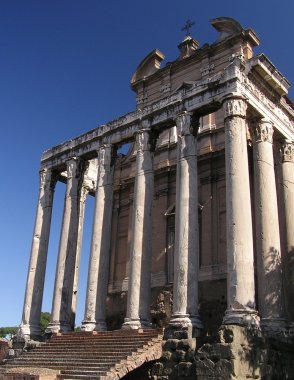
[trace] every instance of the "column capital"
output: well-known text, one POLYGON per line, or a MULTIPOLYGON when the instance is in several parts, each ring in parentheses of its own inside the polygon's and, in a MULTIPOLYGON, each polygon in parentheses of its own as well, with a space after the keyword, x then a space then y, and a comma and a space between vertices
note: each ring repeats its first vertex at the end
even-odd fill
POLYGON ((99 164, 102 165, 109 165, 111 164, 112 152, 112 145, 108 143, 103 143, 98 149, 97 151, 98 153, 99 164))
POLYGON ((40 182, 40 189, 43 189, 47 187, 48 186, 52 188, 53 189, 57 179, 56 176, 53 176, 52 169, 50 168, 43 168, 39 170, 40 182))
POLYGON ((294 163, 294 142, 284 139, 286 140, 282 140, 280 146, 280 154, 282 163, 286 162, 290 162, 294 163))
POLYGON ((183 111, 177 115, 175 119, 176 123, 177 132, 178 136, 183 136, 187 135, 194 134, 194 132, 192 124, 192 113, 187 111, 183 111))
POLYGON ((224 107, 224 118, 240 117, 245 118, 246 116, 247 105, 245 99, 241 97, 234 97, 230 98, 224 99, 223 103, 224 107))
POLYGON ((67 168, 67 179, 75 177, 78 178, 83 171, 84 165, 84 161, 82 158, 74 156, 74 157, 69 158, 66 162, 67 168))
POLYGON ((139 130, 138 130, 135 135, 136 141, 136 146, 137 152, 151 151, 155 151, 156 138, 155 134, 148 128, 143 128, 139 130))
POLYGON ((258 120, 253 120, 250 124, 251 129, 253 133, 255 140, 256 143, 264 142, 273 143, 273 135, 274 131, 273 124, 269 121, 265 119, 256 119, 258 120))

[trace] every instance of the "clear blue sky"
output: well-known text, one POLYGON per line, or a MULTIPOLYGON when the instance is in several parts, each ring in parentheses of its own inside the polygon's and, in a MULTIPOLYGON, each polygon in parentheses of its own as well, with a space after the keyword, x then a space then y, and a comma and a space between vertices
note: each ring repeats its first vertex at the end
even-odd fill
MULTIPOLYGON (((45 150, 134 109, 135 97, 129 86, 130 79, 139 62, 154 48, 160 49, 166 56, 166 61, 174 60, 178 53, 177 46, 185 35, 180 29, 188 18, 196 21, 191 33, 201 44, 214 42, 217 34, 208 21, 214 17, 227 16, 235 18, 246 28, 252 27, 261 38, 261 45, 256 52, 264 52, 285 76, 293 83, 294 38, 293 30, 294 0, 246 0, 212 0, 203 2, 194 0, 135 0, 0 0, 0 115, 1 137, 0 236, 1 299, 0 310, 0 326, 16 325, 20 324, 39 183, 38 171, 41 154, 45 150)), ((53 218, 43 309, 50 312, 62 209, 63 185, 58 185, 56 192, 56 199, 53 218)), ((78 306, 77 325, 81 322, 83 315, 90 233, 90 224, 93 208, 93 199, 87 204, 81 275, 81 288, 78 306)))

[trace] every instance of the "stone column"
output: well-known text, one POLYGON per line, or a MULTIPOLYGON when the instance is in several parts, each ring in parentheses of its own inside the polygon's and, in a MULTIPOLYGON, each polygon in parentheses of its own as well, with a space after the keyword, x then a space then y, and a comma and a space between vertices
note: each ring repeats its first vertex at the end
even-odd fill
POLYGON ((85 315, 82 324, 82 329, 86 331, 99 330, 106 330, 106 324, 105 320, 106 312, 106 303, 108 283, 108 278, 110 255, 111 227, 113 202, 113 177, 114 167, 112 163, 112 149, 111 145, 103 144, 98 151, 98 157, 99 163, 97 177, 97 183, 95 199, 95 205, 90 257, 88 279, 87 292, 85 308, 85 315))
POLYGON ((136 158, 136 171, 132 223, 132 231, 130 261, 130 269, 128 289, 127 310, 126 317, 123 326, 124 329, 136 329, 150 326, 149 316, 151 283, 151 268, 152 246, 152 210, 154 186, 153 159, 153 154, 151 150, 150 130, 146 129, 142 129, 137 133, 136 138, 137 157, 136 158))
POLYGON ((294 329, 294 255, 294 142, 285 140, 281 145, 281 186, 284 217, 284 233, 283 235, 285 250, 283 257, 283 266, 285 273, 285 288, 287 317, 289 320, 292 329, 294 329))
POLYGON ((81 211, 84 207, 81 201, 81 189, 83 180, 84 168, 84 162, 78 158, 73 158, 67 161, 67 180, 65 200, 60 240, 59 245, 59 250, 56 273, 52 309, 51 320, 48 326, 48 331, 52 332, 65 331, 71 331, 73 328, 73 312, 72 307, 74 282, 76 273, 75 268, 79 254, 79 234, 81 230, 82 221, 80 219, 81 215, 81 211))
POLYGON ((249 177, 246 130, 246 102, 241 98, 231 98, 224 101, 225 127, 225 150, 226 172, 226 208, 227 230, 227 295, 228 307, 223 320, 223 324, 235 324, 239 325, 254 324, 258 324, 258 319, 255 307, 254 259, 253 252, 252 220, 251 209, 249 177))
POLYGON ((68 310, 71 314, 71 321, 70 325, 73 330, 75 326, 76 309, 77 303, 78 287, 80 267, 80 263, 82 247, 83 230, 86 199, 89 193, 89 188, 85 186, 82 186, 80 194, 80 211, 79 215, 78 234, 77 244, 76 257, 74 273, 73 287, 72 296, 72 301, 71 308, 68 310))
POLYGON ((198 310, 199 250, 198 211, 198 184, 197 161, 197 141, 194 135, 191 123, 191 114, 188 112, 183 112, 177 116, 176 122, 178 139, 177 146, 176 199, 175 234, 174 265, 173 306, 173 313, 170 323, 171 326, 186 327, 192 327, 199 332, 202 328, 202 324, 199 317, 198 310))
POLYGON ((256 233, 257 267, 258 303, 258 309, 261 319, 261 324, 263 328, 271 330, 276 330, 284 327, 282 294, 282 280, 279 225, 276 186, 274 164, 272 143, 273 127, 271 123, 265 120, 258 120, 252 124, 253 135, 254 179, 255 201, 256 233))
POLYGON ((40 335, 40 322, 45 276, 47 257, 51 220, 53 199, 54 189, 56 181, 52 176, 52 169, 44 169, 40 171, 40 186, 37 210, 36 214, 34 231, 31 249, 31 254, 27 280, 22 320, 19 330, 19 335, 25 337, 36 336, 40 335))

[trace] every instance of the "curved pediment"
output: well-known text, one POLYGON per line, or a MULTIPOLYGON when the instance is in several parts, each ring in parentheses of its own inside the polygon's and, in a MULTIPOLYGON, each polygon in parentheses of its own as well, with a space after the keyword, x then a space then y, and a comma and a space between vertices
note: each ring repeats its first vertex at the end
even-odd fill
POLYGON ((241 32, 243 29, 240 23, 234 19, 229 17, 220 17, 213 19, 210 21, 212 26, 220 33, 218 41, 220 41, 228 37, 241 32))
POLYGON ((131 79, 131 85, 133 85, 138 81, 147 77, 153 74, 158 70, 160 69, 160 65, 165 56, 162 52, 157 49, 155 49, 147 55, 141 62, 138 66, 131 79))

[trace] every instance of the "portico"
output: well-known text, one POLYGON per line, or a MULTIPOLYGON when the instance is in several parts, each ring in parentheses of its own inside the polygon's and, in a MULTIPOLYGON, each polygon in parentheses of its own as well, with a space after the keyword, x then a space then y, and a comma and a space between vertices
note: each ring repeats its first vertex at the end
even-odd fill
MULTIPOLYGON (((199 306, 204 287, 209 282, 227 283, 227 290, 223 296, 228 303, 220 324, 228 325, 253 326, 270 332, 288 328, 294 321, 289 300, 292 285, 293 217, 293 144, 294 138, 293 111, 283 97, 287 92, 289 84, 264 55, 253 56, 252 49, 260 42, 253 31, 240 29, 230 24, 232 34, 221 38, 214 47, 197 49, 195 39, 186 39, 188 55, 181 55, 172 67, 159 68, 163 55, 158 49, 150 53, 138 67, 132 79, 132 86, 137 95, 137 110, 45 152, 42 157, 40 188, 20 334, 26 337, 40 335, 39 326, 55 183, 62 178, 66 185, 66 191, 49 332, 69 331, 73 329, 78 285, 85 203, 89 192, 95 196, 95 203, 84 317, 81 328, 86 331, 108 329, 108 313, 120 307, 114 305, 119 296, 125 303, 117 313, 124 313, 121 328, 126 329, 147 328, 157 323, 155 316, 160 313, 157 298, 169 292, 172 296, 172 311, 166 323, 181 328, 192 327, 198 337, 209 322, 201 320, 199 306), (165 212, 175 204, 174 240, 170 239, 165 212), (174 265, 172 289, 169 281, 167 252, 172 252, 174 265), (125 142, 131 145, 129 151, 123 158, 115 152, 125 142), (278 162, 274 153, 282 140, 282 161, 278 162), (281 187, 277 185, 277 171, 281 172, 281 187), (222 56, 228 47, 236 51, 222 56), (277 226, 285 224, 285 235, 277 226), (282 285, 285 275, 287 285, 285 290, 282 285), (214 64, 208 62, 213 52, 214 64), (241 40, 243 45, 242 55, 239 51, 241 40), (204 211, 199 215, 199 203, 204 211), (269 95, 269 87, 274 95, 269 95)), ((215 21, 213 26, 221 33, 223 23, 215 21)))

